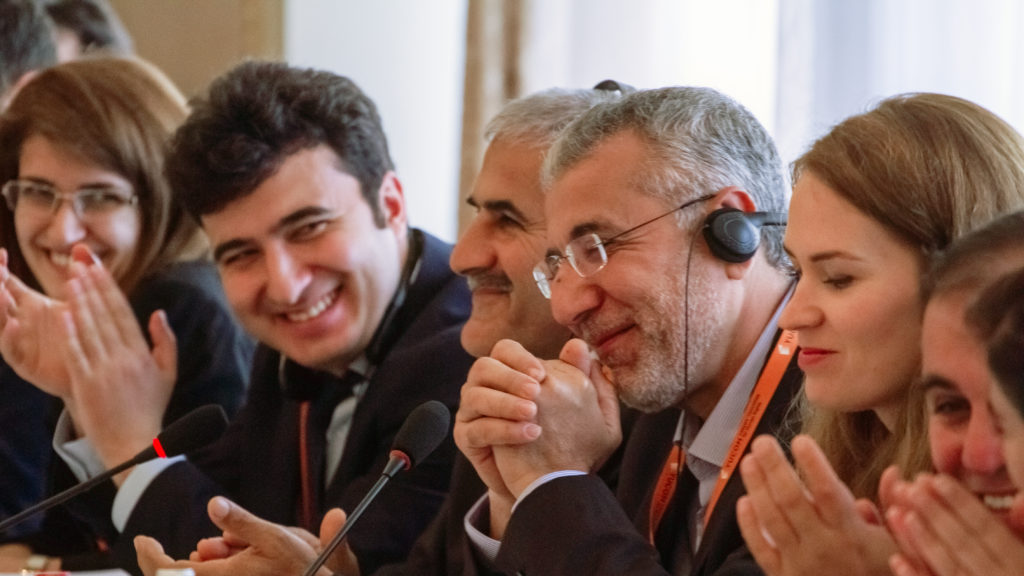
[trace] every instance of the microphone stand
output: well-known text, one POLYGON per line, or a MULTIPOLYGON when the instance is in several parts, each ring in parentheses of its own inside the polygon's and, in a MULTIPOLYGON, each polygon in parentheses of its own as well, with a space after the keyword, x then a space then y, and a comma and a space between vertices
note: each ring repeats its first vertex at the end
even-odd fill
POLYGON ((133 458, 90 479, 77 485, 72 489, 57 494, 9 518, 0 523, 0 534, 8 528, 41 511, 62 503, 108 480, 117 474, 131 467, 151 459, 153 456, 144 451, 133 458))
POLYGON ((346 536, 351 526, 353 526, 384 486, 397 472, 409 467, 411 462, 405 454, 397 450, 393 450, 389 461, 381 475, 373 486, 364 497, 350 515, 348 515, 344 526, 334 537, 317 558, 315 562, 308 567, 303 576, 314 576, 346 536))

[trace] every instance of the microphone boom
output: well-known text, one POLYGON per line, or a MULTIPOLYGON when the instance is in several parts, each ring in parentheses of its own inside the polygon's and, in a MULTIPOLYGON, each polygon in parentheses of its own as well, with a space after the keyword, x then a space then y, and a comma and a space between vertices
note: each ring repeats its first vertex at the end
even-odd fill
POLYGON ((304 576, 314 576, 345 537, 350 529, 389 480, 399 471, 410 468, 428 456, 447 437, 450 420, 450 412, 444 404, 436 400, 430 400, 416 407, 409 415, 396 435, 388 461, 379 479, 348 517, 343 527, 304 573, 304 576))
MULTIPOLYGON (((227 418, 222 407, 213 403, 194 409, 171 424, 154 439, 154 445, 162 446, 166 456, 162 454, 159 457, 172 457, 195 450, 211 442, 224 433, 227 425, 227 418)), ((117 474, 134 466, 158 457, 157 450, 152 445, 131 459, 92 478, 76 485, 0 522, 0 533, 13 526, 38 513, 49 509, 87 491, 117 474)))

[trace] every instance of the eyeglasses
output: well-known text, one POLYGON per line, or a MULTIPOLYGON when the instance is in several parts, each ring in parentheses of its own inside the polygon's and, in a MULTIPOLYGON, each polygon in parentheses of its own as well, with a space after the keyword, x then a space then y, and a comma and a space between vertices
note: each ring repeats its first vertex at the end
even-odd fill
POLYGON ((606 248, 622 237, 662 218, 696 204, 714 198, 714 193, 690 200, 675 208, 634 226, 607 239, 602 239, 597 233, 589 233, 578 237, 569 242, 563 254, 549 254, 533 268, 533 277, 543 295, 550 300, 551 294, 551 283, 557 275, 562 261, 567 260, 575 272, 581 277, 588 277, 600 271, 607 265, 608 257, 606 248))
POLYGON ((76 216, 84 222, 88 222, 100 220, 125 207, 137 205, 138 200, 137 195, 113 186, 96 186, 84 187, 72 192, 61 192, 52 185, 30 180, 12 180, 5 183, 0 191, 4 197, 9 208, 13 211, 20 209, 38 217, 47 217, 54 214, 62 202, 66 201, 70 203, 76 216))

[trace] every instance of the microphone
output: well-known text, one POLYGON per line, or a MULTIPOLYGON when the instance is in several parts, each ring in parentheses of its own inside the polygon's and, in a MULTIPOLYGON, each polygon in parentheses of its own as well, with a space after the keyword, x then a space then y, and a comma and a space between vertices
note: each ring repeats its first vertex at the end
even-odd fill
POLYGON ((159 457, 168 458, 193 451, 208 444, 223 434, 227 426, 227 417, 222 407, 213 403, 194 409, 171 424, 153 440, 153 446, 142 451, 129 460, 90 479, 76 485, 0 522, 0 533, 39 512, 47 510, 93 488, 117 474, 131 467, 159 457))
POLYGON ((426 457, 438 446, 447 435, 450 421, 450 413, 444 404, 436 400, 430 400, 416 407, 407 418, 397 434, 389 454, 389 459, 379 479, 348 517, 343 527, 305 572, 303 576, 314 576, 345 537, 350 529, 389 480, 399 471, 409 469, 426 457))

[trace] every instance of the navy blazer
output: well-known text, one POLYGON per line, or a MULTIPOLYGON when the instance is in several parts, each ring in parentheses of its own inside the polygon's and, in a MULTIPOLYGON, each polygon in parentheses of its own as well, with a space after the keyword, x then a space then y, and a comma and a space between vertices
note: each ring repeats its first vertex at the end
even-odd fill
MULTIPOLYGON (((187 557, 199 539, 220 533, 207 518, 206 503, 212 495, 223 494, 264 519, 287 525, 299 525, 300 485, 298 447, 299 401, 286 394, 278 380, 279 354, 263 345, 257 350, 248 402, 222 439, 186 462, 169 467, 150 484, 130 516, 120 542, 128 543, 119 565, 127 569, 134 564, 133 535, 144 534, 157 538, 173 558, 187 557)), ((382 357, 354 414, 344 452, 331 483, 320 498, 318 515, 336 506, 351 511, 381 475, 393 438, 409 413, 428 398, 443 401, 453 412, 472 359, 460 346, 460 331, 470 312, 470 296, 465 281, 452 273, 448 265, 450 246, 426 234, 420 269, 387 334, 382 357)), ((378 565, 403 559, 414 541, 438 511, 447 492, 456 450, 450 436, 434 453, 411 470, 395 476, 347 538, 365 573, 372 573, 378 565)))
MULTIPOLYGON (((488 490, 467 458, 459 452, 456 457, 450 492, 439 514, 416 542, 407 559, 403 563, 384 566, 372 574, 376 576, 471 576, 477 573, 480 565, 464 528, 464 519, 468 512, 488 490)), ((623 454, 621 445, 596 474, 608 486, 613 488, 617 485, 623 454)), ((628 438, 640 413, 622 406, 620 414, 623 437, 628 438)), ((363 576, 371 576, 364 569, 363 576)))
MULTIPOLYGON (((585 574, 662 575, 685 576, 672 550, 657 550, 649 544, 646 536, 651 494, 670 448, 679 412, 677 408, 640 417, 627 441, 617 493, 613 493, 604 483, 592 475, 559 478, 541 486, 519 504, 505 533, 497 562, 503 571, 527 576, 585 574)), ((763 574, 742 539, 735 513, 736 501, 746 492, 739 474, 734 474, 727 483, 710 518, 688 574, 694 576, 763 574)), ((800 390, 802 375, 794 355, 754 434, 773 434, 787 443, 792 428, 786 420, 792 400, 800 390)), ((673 514, 670 506, 662 522, 672 522, 671 530, 685 539, 688 532, 686 514, 673 514)))

